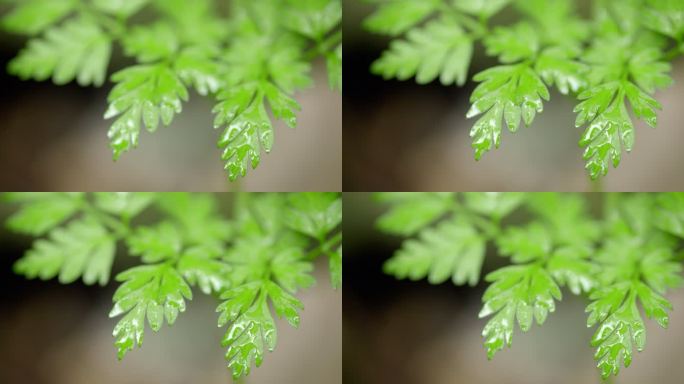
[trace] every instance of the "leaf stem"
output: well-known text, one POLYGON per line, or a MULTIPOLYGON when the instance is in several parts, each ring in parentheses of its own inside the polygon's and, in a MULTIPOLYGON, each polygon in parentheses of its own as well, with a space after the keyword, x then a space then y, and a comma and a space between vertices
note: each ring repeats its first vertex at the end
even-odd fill
POLYGON ((469 30, 473 39, 476 39, 486 35, 488 31, 486 20, 484 18, 479 21, 455 9, 448 4, 444 3, 440 3, 439 10, 452 16, 464 26, 465 28, 469 30))
POLYGON ((304 53, 304 58, 307 60, 312 60, 318 56, 323 55, 329 51, 333 48, 341 43, 342 39, 342 30, 338 30, 326 38, 322 40, 317 41, 315 45, 310 49, 304 53))
POLYGON ((88 200, 83 200, 82 208, 86 214, 92 215, 95 218, 101 223, 110 228, 116 235, 118 239, 126 238, 130 232, 130 227, 125 223, 118 220, 104 212, 98 209, 94 206, 88 200))
POLYGON ((106 29, 109 34, 112 38, 121 38, 125 32, 125 20, 121 19, 115 19, 110 17, 96 9, 91 5, 80 1, 79 6, 79 10, 82 16, 92 19, 106 29))
POLYGON ((307 253, 305 257, 306 260, 312 260, 318 257, 319 255, 330 252, 331 248, 341 242, 342 238, 342 234, 343 233, 339 232, 327 240, 323 241, 319 241, 319 245, 307 253))

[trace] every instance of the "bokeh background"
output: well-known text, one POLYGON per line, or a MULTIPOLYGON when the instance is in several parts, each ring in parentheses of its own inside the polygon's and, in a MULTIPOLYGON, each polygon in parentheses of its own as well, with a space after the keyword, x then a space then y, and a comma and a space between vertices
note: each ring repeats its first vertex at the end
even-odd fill
MULTIPOLYGON (((400 239, 380 233, 373 224, 384 208, 367 193, 344 193, 344 227, 345 237, 343 319, 343 374, 345 383, 364 384, 457 384, 462 383, 553 384, 602 383, 592 357, 595 350, 588 345, 595 328, 586 328, 585 300, 563 290, 563 300, 542 326, 533 325, 530 331, 523 333, 516 326, 512 347, 498 352, 492 361, 488 361, 480 333, 487 320, 477 318, 486 284, 481 282, 475 287, 458 287, 449 283, 431 285, 424 281, 397 280, 382 273, 382 265, 400 246, 400 239)), ((684 290, 678 289, 666 294, 674 306, 668 330, 664 330, 651 320, 646 320, 647 340, 645 351, 635 354, 631 367, 622 370, 612 383, 681 383, 684 372, 681 358, 684 354, 684 290)), ((483 275, 505 264, 505 260, 489 249, 483 267, 483 275)), ((595 209, 597 196, 592 196, 595 209)))
MULTIPOLYGON (((585 191, 598 189, 589 182, 578 143, 582 130, 574 128, 575 115, 572 111, 576 103, 574 99, 552 91, 551 102, 544 102, 544 112, 537 116, 530 128, 522 128, 515 134, 503 132, 500 149, 487 152, 479 162, 474 161, 469 132, 475 119, 467 120, 468 99, 476 84, 469 80, 463 88, 455 86, 446 87, 436 82, 426 85, 417 85, 413 79, 401 82, 396 80, 384 81, 381 77, 370 74, 370 65, 388 45, 388 38, 363 31, 361 22, 375 7, 359 0, 344 0, 344 138, 343 183, 346 191, 447 190, 492 191, 585 191)), ((673 64, 672 76, 676 84, 656 94, 664 109, 658 114, 658 127, 654 130, 640 121, 635 122, 636 144, 631 154, 625 154, 618 169, 611 169, 601 188, 608 191, 684 190, 684 153, 680 146, 684 138, 682 105, 684 101, 684 60, 681 56, 673 64)), ((469 76, 496 64, 495 60, 485 55, 481 45, 476 45, 469 76)), ((506 24, 514 21, 517 14, 508 7, 491 22, 506 24)), ((577 4, 582 14, 588 14, 589 0, 578 0, 577 4)))
MULTIPOLYGON (((49 82, 22 81, 5 73, 7 64, 25 44, 25 38, 0 32, 0 181, 0 190, 61 191, 146 190, 221 191, 238 189, 252 191, 341 191, 342 143, 342 104, 340 92, 329 90, 324 61, 315 62, 313 73, 315 86, 295 95, 302 107, 296 129, 290 129, 280 122, 275 122, 275 146, 270 154, 263 153, 261 165, 238 184, 228 181, 216 143, 223 130, 213 130, 213 100, 191 91, 189 102, 183 104, 183 110, 169 127, 160 127, 156 133, 141 132, 139 148, 125 154, 114 164, 108 144, 107 133, 112 120, 103 121, 107 95, 113 84, 108 82, 101 88, 83 88, 75 84, 56 86, 49 82)), ((118 46, 109 67, 109 74, 133 63, 130 58, 124 58, 118 46)), ((0 1, 0 15, 4 10, 4 1, 0 1)))
MULTIPOLYGON (((187 308, 170 328, 166 323, 157 334, 146 327, 143 346, 128 352, 123 361, 117 361, 112 330, 118 319, 108 319, 112 296, 119 283, 111 280, 107 286, 86 286, 79 281, 64 286, 56 281, 29 280, 13 274, 12 265, 31 245, 31 238, 7 232, 0 227, 0 383, 65 384, 147 384, 232 383, 224 358, 225 350, 219 343, 226 329, 217 327, 216 299, 193 289, 193 300, 186 302, 187 308)), ((277 317, 278 344, 274 352, 266 353, 261 367, 255 369, 239 384, 342 384, 342 293, 330 287, 326 261, 321 258, 315 266, 317 285, 297 294, 304 304, 300 327, 296 330, 277 317)), ((111 276, 136 264, 138 260, 119 251, 111 276)), ((0 220, 3 224, 12 209, 5 204, 0 204, 0 220)), ((228 206, 230 196, 224 196, 224 205, 228 206)))

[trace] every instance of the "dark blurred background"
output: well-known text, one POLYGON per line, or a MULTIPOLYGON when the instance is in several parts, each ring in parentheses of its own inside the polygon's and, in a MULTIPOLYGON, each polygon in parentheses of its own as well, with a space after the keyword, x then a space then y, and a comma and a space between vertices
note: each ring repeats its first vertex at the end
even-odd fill
MULTIPOLYGON (((465 115, 469 106, 468 99, 475 85, 471 80, 462 88, 455 86, 445 87, 437 82, 427 85, 417 85, 413 79, 401 82, 396 80, 384 81, 381 77, 370 74, 370 65, 388 45, 388 38, 363 31, 360 23, 375 8, 359 0, 344 0, 344 143, 343 183, 346 191, 444 190, 493 191, 585 191, 597 188, 590 185, 578 143, 582 130, 574 128, 575 115, 572 111, 577 101, 552 91, 551 102, 544 102, 544 113, 538 114, 530 128, 523 128, 515 134, 503 132, 500 148, 486 153, 478 163, 474 160, 469 131, 476 119, 466 120, 465 115)), ((654 130, 639 121, 635 121, 636 143, 631 154, 624 153, 619 169, 611 169, 602 184, 604 190, 627 191, 684 190, 684 153, 680 147, 684 134, 680 126, 684 116, 680 107, 684 101, 684 61, 681 57, 673 63, 672 75, 676 84, 656 94, 664 109, 658 113, 658 128, 654 130)), ((477 45, 468 77, 497 63, 494 59, 485 55, 481 45, 477 45)), ((506 24, 515 21, 516 13, 509 7, 492 22, 506 24)), ((578 7, 583 14, 588 14, 589 1, 577 0, 578 7)))
MULTIPOLYGON (((108 314, 112 306, 112 296, 119 283, 112 281, 105 287, 84 285, 81 281, 63 286, 56 281, 28 280, 12 273, 12 265, 31 245, 31 238, 13 235, 0 226, 0 384, 65 384, 134 384, 161 383, 165 384, 230 383, 231 378, 224 359, 225 350, 219 343, 227 328, 217 328, 217 300, 195 289, 185 312, 181 313, 173 326, 164 325, 157 334, 146 326, 143 346, 128 352, 122 361, 117 361, 112 330, 119 318, 109 319, 108 314)), ((302 384, 341 383, 342 325, 342 292, 330 288, 326 260, 320 260, 315 267, 317 285, 298 294, 304 305, 299 329, 295 329, 277 317, 278 344, 274 352, 266 352, 263 364, 240 383, 245 384, 302 384)), ((138 260, 120 252, 115 260, 112 275, 137 264, 138 260)), ((6 204, 0 204, 0 220, 3 224, 11 209, 6 204)))
MULTIPOLYGON (((373 223, 382 211, 382 206, 365 193, 344 193, 345 256, 344 261, 345 282, 343 304, 343 374, 345 383, 362 384, 454 384, 458 383, 555 384, 600 383, 600 374, 592 357, 595 350, 588 345, 595 329, 586 327, 585 301, 564 290, 564 298, 542 326, 534 325, 529 332, 523 333, 516 326, 512 347, 499 351, 492 361, 487 360, 481 333, 487 319, 477 319, 486 283, 481 282, 475 287, 458 287, 449 283, 431 285, 424 281, 399 281, 382 273, 382 265, 400 246, 400 239, 384 235, 374 228, 373 223)), ((681 341, 684 337, 684 292, 680 289, 667 294, 674 306, 668 330, 664 330, 651 320, 645 320, 647 331, 647 344, 644 351, 635 354, 631 367, 622 370, 613 383, 681 383, 684 376, 684 367, 681 363, 684 347, 681 341)), ((488 250, 482 275, 505 264, 506 260, 488 250)))
MULTIPOLYGON (((22 81, 5 73, 7 64, 25 44, 25 38, 0 32, 0 190, 27 191, 100 191, 107 190, 164 191, 224 191, 238 188, 238 184, 229 184, 216 143, 223 130, 214 130, 212 109, 214 102, 191 91, 189 102, 183 104, 183 110, 169 127, 160 127, 156 133, 141 132, 139 148, 123 155, 115 164, 108 146, 107 131, 112 121, 102 119, 107 106, 106 97, 113 83, 106 83, 102 88, 80 87, 75 83, 64 86, 55 86, 50 82, 22 81)), ((239 183, 239 189, 251 191, 341 191, 342 142, 341 93, 329 90, 325 64, 320 60, 315 63, 313 73, 316 86, 295 95, 302 106, 296 129, 290 129, 280 122, 275 123, 275 146, 270 154, 263 153, 261 165, 239 183)), ((117 46, 108 74, 133 63, 129 58, 123 58, 117 46)), ((5 10, 1 1, 0 14, 5 10)))

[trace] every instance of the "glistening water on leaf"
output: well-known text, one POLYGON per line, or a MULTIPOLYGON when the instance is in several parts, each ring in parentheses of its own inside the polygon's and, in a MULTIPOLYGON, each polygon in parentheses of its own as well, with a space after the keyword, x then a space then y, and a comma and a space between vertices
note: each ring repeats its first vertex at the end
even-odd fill
POLYGON ((510 264, 487 273, 484 279, 489 284, 482 298, 483 305, 478 317, 489 318, 482 331, 487 358, 491 359, 505 347, 512 347, 516 322, 522 332, 529 332, 534 321, 543 326, 563 298, 562 287, 574 295, 585 295, 589 301, 587 326, 597 328, 589 344, 597 349, 594 356, 603 379, 618 374, 621 366, 630 366, 634 345, 639 352, 646 347, 646 329, 640 310, 663 327, 667 327, 672 304, 662 295, 683 283, 681 258, 676 255, 684 242, 684 193, 602 194, 604 216, 590 215, 587 195, 552 193, 379 193, 376 199, 390 206, 377 221, 378 228, 386 233, 404 238, 401 247, 384 265, 384 272, 399 279, 426 280, 433 285, 450 281, 456 285, 475 285, 479 283, 488 244, 501 256, 510 259, 510 264))
POLYGON ((672 84, 669 61, 683 53, 684 29, 684 2, 663 0, 628 1, 610 0, 595 2, 589 17, 579 16, 573 0, 438 0, 422 1, 400 0, 366 0, 378 6, 363 24, 370 32, 391 36, 389 46, 371 66, 371 71, 388 79, 408 80, 414 78, 418 84, 430 83, 438 78, 443 85, 464 85, 468 77, 474 44, 481 42, 487 55, 495 57, 501 64, 474 74, 472 80, 480 83, 473 92, 466 118, 480 116, 470 131, 475 160, 479 160, 487 152, 500 146, 504 123, 513 134, 518 130, 521 118, 525 126, 532 126, 535 114, 543 112, 543 101, 549 101, 551 88, 578 98, 576 127, 586 127, 579 141, 590 179, 596 179, 606 175, 610 166, 617 167, 624 151, 630 152, 635 147, 635 127, 629 112, 652 127, 657 126, 657 112, 662 106, 653 96, 656 91, 672 84), (516 21, 507 25, 491 25, 491 19, 506 8, 516 21))
POLYGON ((321 58, 327 66, 330 88, 342 90, 342 40, 341 25, 342 9, 340 0, 230 1, 228 7, 217 0, 141 0, 121 1, 87 0, 10 0, 13 6, 0 22, 7 31, 28 36, 28 43, 8 65, 8 72, 25 80, 51 80, 60 86, 75 81, 82 86, 104 86, 113 52, 117 44, 135 63, 115 72, 110 79, 115 84, 109 95, 105 119, 113 119, 108 135, 114 159, 139 145, 141 128, 153 133, 160 125, 168 126, 181 111, 183 102, 189 101, 190 89, 217 100, 215 128, 226 127, 218 142, 230 181, 246 175, 249 167, 256 168, 260 162, 262 151, 269 153, 275 144, 274 118, 295 129, 300 106, 294 95, 312 84, 311 63, 321 58))
POLYGON ((139 264, 117 274, 115 280, 121 284, 114 294, 110 317, 120 317, 113 330, 118 358, 122 359, 136 347, 142 347, 146 324, 156 333, 166 321, 170 327, 186 309, 186 302, 193 299, 193 287, 205 294, 220 297, 218 325, 227 328, 222 343, 227 349, 225 358, 235 380, 249 374, 253 363, 261 366, 266 351, 275 350, 277 332, 272 313, 287 320, 294 327, 298 327, 303 303, 294 295, 315 284, 313 261, 320 257, 328 258, 331 286, 337 290, 342 285, 342 203, 340 193, 236 194, 232 216, 224 214, 215 195, 184 193, 7 193, 1 197, 20 208, 7 219, 7 227, 16 232, 37 237, 32 246, 14 265, 14 272, 30 279, 58 279, 60 283, 71 283, 81 279, 86 285, 108 284, 117 248, 139 259, 139 264))

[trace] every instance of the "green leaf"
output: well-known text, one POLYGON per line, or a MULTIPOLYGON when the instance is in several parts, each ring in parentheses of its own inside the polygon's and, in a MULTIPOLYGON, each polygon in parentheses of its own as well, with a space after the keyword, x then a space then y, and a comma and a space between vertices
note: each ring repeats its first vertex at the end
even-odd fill
POLYGON ((342 17, 342 6, 340 0, 290 0, 285 8, 284 21, 285 26, 303 35, 316 40, 320 40, 330 31, 336 26, 340 24, 342 17))
POLYGON ((511 0, 452 0, 452 2, 456 8, 463 11, 480 17, 486 19, 499 12, 503 8, 511 2, 511 0))
POLYGON ((514 263, 525 263, 536 260, 544 259, 551 251, 553 244, 552 239, 546 227, 537 222, 524 227, 517 227, 509 228, 498 237, 497 242, 500 254, 504 256, 509 256, 514 263))
POLYGON ((2 27, 11 32, 32 35, 38 34, 59 21, 75 10, 78 4, 78 0, 26 0, 15 2, 18 4, 12 10, 2 18, 2 27))
POLYGON ((680 192, 676 192, 672 193, 666 193, 658 196, 658 208, 655 214, 656 218, 655 222, 656 226, 663 230, 673 234, 682 238, 684 238, 684 193, 680 192))
POLYGON ((196 246, 189 249, 182 254, 178 261, 178 271, 190 285, 199 287, 204 294, 218 293, 222 292, 231 286, 231 281, 232 267, 228 264, 219 260, 220 251, 213 247, 196 246))
POLYGON ((515 2, 516 8, 532 19, 539 30, 537 34, 540 40, 556 49, 560 48, 565 49, 573 49, 581 46, 591 32, 591 29, 588 22, 580 18, 576 11, 576 1, 572 0, 528 0, 515 2))
POLYGON ((517 319, 520 329, 525 332, 529 330, 534 317, 539 325, 544 324, 549 312, 555 312, 555 305, 554 300, 561 300, 561 290, 548 272, 536 265, 516 265, 502 268, 487 275, 484 280, 492 283, 486 290, 482 300, 484 304, 479 314, 480 319, 495 314, 485 325, 482 335, 485 339, 484 345, 487 349, 488 358, 491 359, 497 351, 511 345, 515 320, 517 319))
POLYGON ((38 193, 31 195, 24 195, 20 198, 25 199, 26 204, 17 212, 10 216, 7 222, 7 227, 11 230, 21 233, 37 236, 42 235, 71 217, 80 209, 82 203, 81 194, 55 193, 38 193))
POLYGON ((476 285, 479 279, 485 248, 485 241, 469 223, 462 219, 456 219, 443 222, 434 227, 426 228, 419 233, 419 238, 407 240, 396 254, 383 265, 384 272, 393 275, 399 279, 408 278, 415 280, 427 277, 428 281, 433 284, 441 283, 451 278, 454 284, 461 285, 467 283, 472 286, 476 285))
POLYGON ((473 192, 469 193, 463 193, 467 207, 474 211, 497 219, 501 219, 508 215, 521 205, 525 198, 524 193, 514 192, 507 193, 493 192, 473 192))
POLYGON ((303 260, 303 255, 300 249, 293 247, 282 251, 272 257, 270 267, 273 278, 280 286, 291 292, 295 292, 300 288, 309 288, 316 282, 311 273, 313 266, 311 262, 303 260))
MULTIPOLYGON (((165 0, 163 1, 153 1, 152 5, 160 12, 164 19, 172 21, 177 35, 182 42, 189 45, 212 46, 219 44, 224 40, 233 28, 230 26, 228 21, 221 18, 222 13, 218 8, 218 2, 211 0, 193 0, 191 5, 185 0, 165 0)), ((245 3, 241 3, 238 7, 245 8, 245 3)))
POLYGON ((267 297, 271 298, 274 307, 278 316, 285 316, 290 324, 297 326, 299 322, 297 311, 302 308, 302 304, 295 298, 288 294, 275 284, 268 281, 263 282, 259 281, 238 286, 223 293, 220 298, 226 301, 218 306, 217 312, 221 312, 218 322, 219 327, 230 325, 222 340, 222 346, 228 348, 225 357, 231 370, 234 381, 249 374, 253 360, 257 368, 263 361, 265 348, 271 351, 276 347, 277 333, 274 322, 269 309, 267 297))
POLYGON ((31 279, 38 277, 44 280, 51 279, 58 275, 60 283, 71 283, 82 277, 84 283, 90 285, 96 282, 103 286, 108 282, 115 250, 115 240, 100 223, 91 217, 87 217, 73 222, 62 228, 57 228, 50 232, 49 238, 37 240, 25 256, 17 261, 14 266, 14 271, 31 279))
POLYGON ((657 248, 644 254, 640 265, 641 274, 644 281, 658 293, 665 293, 668 288, 675 288, 681 286, 684 281, 681 275, 682 269, 681 263, 673 261, 673 255, 670 249, 664 248, 657 248))
POLYGON ((634 146, 634 128, 624 103, 624 94, 619 84, 613 82, 587 90, 577 97, 583 101, 575 107, 574 112, 578 112, 575 126, 579 127, 587 123, 589 124, 582 136, 579 145, 586 148, 582 157, 588 162, 585 167, 589 172, 591 178, 596 179, 607 174, 610 163, 616 168, 620 163, 623 146, 628 153, 634 146))
POLYGON ((51 77, 55 84, 61 85, 66 84, 76 79, 79 85, 85 86, 89 85, 100 86, 104 83, 105 77, 111 54, 111 39, 102 31, 98 25, 85 19, 73 19, 62 25, 47 30, 43 38, 31 39, 26 47, 8 64, 8 71, 24 80, 31 79, 43 81, 51 77))
POLYGON ((225 168, 231 181, 246 175, 250 163, 253 170, 258 166, 261 160, 261 147, 268 153, 272 149, 274 138, 274 131, 264 105, 264 96, 262 92, 258 92, 256 84, 245 84, 241 86, 230 88, 221 92, 218 97, 220 103, 216 105, 213 111, 216 115, 214 126, 216 128, 228 124, 218 143, 219 147, 224 148, 222 158, 226 163, 225 168))
POLYGON ((559 285, 568 287, 573 294, 578 295, 584 292, 589 293, 597 284, 595 277, 599 270, 597 266, 589 260, 593 250, 591 248, 579 246, 567 246, 559 248, 555 251, 548 261, 547 270, 559 285))
POLYGON ((555 244, 562 245, 570 245, 580 247, 592 245, 601 235, 601 230, 598 224, 588 213, 584 198, 579 195, 574 194, 552 193, 533 193, 527 198, 528 206, 532 211, 540 216, 548 224, 547 227, 552 237, 555 244))
POLYGON ((641 19, 643 26, 673 38, 681 38, 684 34, 684 4, 676 0, 647 0, 647 5, 641 14, 641 19))
POLYGON ((216 47, 208 46, 192 46, 182 50, 175 59, 174 64, 174 70, 187 86, 192 86, 200 95, 204 96, 215 93, 220 89, 223 81, 221 77, 221 67, 215 59, 219 51, 216 47))
POLYGON ((278 317, 285 318, 292 327, 299 327, 300 319, 298 311, 304 308, 303 304, 296 298, 288 293, 275 283, 269 281, 265 283, 265 288, 272 303, 278 317))
POLYGON ((118 357, 120 361, 135 345, 141 346, 143 341, 145 320, 146 316, 151 329, 156 332, 162 327, 165 318, 168 325, 173 325, 179 313, 185 311, 185 299, 192 300, 192 293, 190 288, 183 278, 174 268, 167 264, 157 264, 134 267, 117 275, 116 280, 123 283, 116 291, 113 298, 114 305, 108 317, 115 317, 125 313, 125 315, 114 328, 113 335, 116 339, 115 345, 118 349, 118 357))
POLYGON ((493 32, 484 39, 484 43, 487 50, 487 54, 493 56, 499 56, 499 61, 503 63, 514 63, 523 60, 532 58, 538 53, 540 46, 540 42, 537 33, 533 28, 531 24, 525 22, 521 22, 511 27, 496 27, 493 32))
POLYGON ((307 193, 295 193, 288 196, 289 208, 284 218, 285 222, 290 228, 315 238, 319 239, 323 238, 331 231, 341 224, 342 218, 342 200, 338 193, 330 193, 311 192, 307 193))
POLYGON ((135 57, 139 63, 148 63, 172 58, 179 48, 179 43, 174 30, 170 24, 163 22, 158 22, 150 25, 140 26, 133 27, 123 38, 122 43, 126 55, 135 57))
POLYGON ((394 203, 390 210, 378 219, 377 224, 382 231, 393 234, 407 236, 414 234, 440 217, 448 212, 454 206, 453 193, 386 193, 377 195, 379 199, 394 203))
POLYGON ((185 245, 214 245, 221 244, 231 238, 234 232, 231 223, 220 215, 218 205, 215 194, 179 193, 165 193, 158 197, 159 207, 175 220, 180 228, 179 234, 185 245))
POLYGON ((105 12, 113 14, 125 18, 130 16, 136 13, 150 2, 150 0, 93 0, 93 4, 99 9, 105 12))
MULTIPOLYGON (((629 61, 629 72, 633 79, 635 84, 646 92, 651 94, 657 90, 665 88, 671 85, 673 81, 669 74, 671 67, 669 63, 663 61, 663 55, 660 49, 653 47, 648 48, 636 49, 629 61)), ((650 124, 653 126, 656 124, 650 124)))
POLYGON ((510 132, 517 132, 521 118, 526 126, 531 125, 536 113, 542 112, 543 108, 542 99, 549 100, 549 93, 541 78, 525 63, 516 65, 497 66, 486 70, 475 75, 474 80, 482 83, 473 91, 470 100, 472 105, 466 116, 468 118, 483 114, 470 131, 470 135, 473 139, 472 146, 475 150, 475 159, 479 160, 484 153, 499 145, 504 119, 510 132))
POLYGON ((630 366, 632 359, 632 341, 636 344, 637 350, 642 351, 645 345, 645 327, 636 305, 636 295, 629 290, 624 291, 625 286, 619 288, 596 290, 590 297, 594 301, 587 308, 587 312, 591 312, 589 319, 588 326, 593 326, 596 319, 600 319, 600 324, 591 341, 592 346, 597 348, 594 358, 598 361, 598 366, 604 379, 608 378, 611 373, 617 375, 623 359, 625 367, 630 366))
POLYGON ((139 227, 128 237, 127 242, 130 254, 136 256, 140 256, 145 263, 156 263, 165 260, 178 258, 182 245, 182 238, 177 227, 168 222, 162 222, 152 227, 139 227))
POLYGON ((394 40, 391 44, 389 50, 385 51, 379 60, 374 62, 371 69, 373 73, 381 75, 386 79, 394 78, 405 80, 415 76, 417 83, 422 84, 429 83, 439 77, 440 81, 443 85, 457 84, 463 85, 466 79, 473 48, 472 40, 464 32, 460 26, 452 20, 444 18, 429 22, 425 27, 409 30, 406 40, 394 40))
POLYGON ((145 192, 98 192, 94 194, 96 206, 106 212, 117 215, 120 215, 129 219, 136 216, 150 205, 154 199, 154 194, 145 192))
POLYGON ((376 11, 364 21, 364 27, 373 32, 391 35, 398 35, 405 32, 428 17, 432 13, 437 10, 442 0, 427 0, 423 1, 403 0, 393 0, 381 3, 379 0, 375 0, 374 3, 381 4, 376 11))
POLYGON ((109 119, 119 116, 109 130, 110 145, 114 153, 114 159, 118 159, 122 153, 137 147, 142 120, 148 131, 153 132, 158 128, 160 117, 164 125, 168 125, 172 122, 174 115, 182 110, 181 102, 188 100, 188 94, 186 88, 174 72, 165 63, 150 65, 138 65, 127 68, 116 73, 112 76, 112 80, 118 84, 114 87, 108 97, 109 107, 105 114, 105 119, 109 119))
POLYGON ((537 59, 535 65, 535 70, 548 86, 556 86, 560 93, 565 94, 578 92, 586 87, 586 80, 584 74, 588 68, 581 62, 574 60, 576 56, 573 51, 556 47, 544 49, 537 59))

